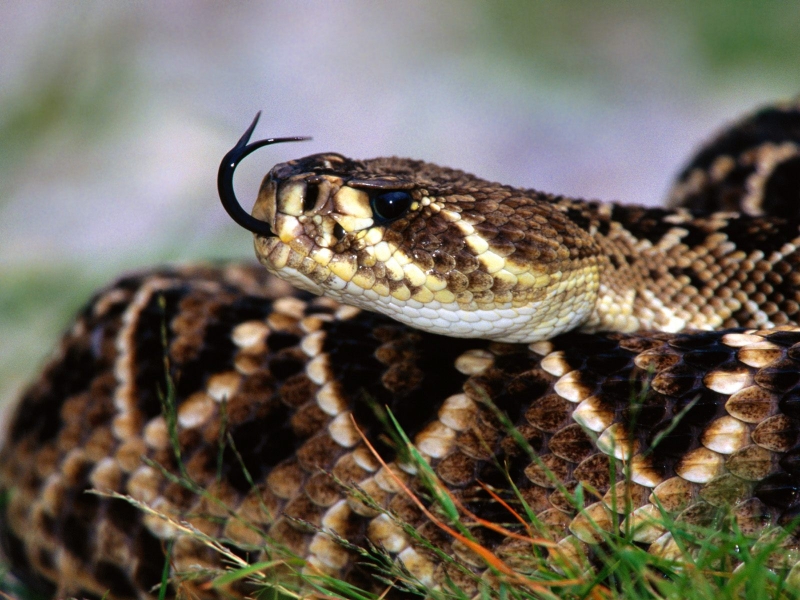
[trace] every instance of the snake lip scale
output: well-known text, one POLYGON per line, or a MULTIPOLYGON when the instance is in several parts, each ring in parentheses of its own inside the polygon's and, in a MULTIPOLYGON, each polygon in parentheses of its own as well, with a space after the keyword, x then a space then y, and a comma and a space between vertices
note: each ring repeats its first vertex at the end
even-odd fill
POLYGON ((258 117, 221 163, 217 180, 223 206, 237 223, 252 232, 259 265, 189 265, 127 274, 98 292, 79 313, 53 356, 15 406, 0 454, 0 547, 13 574, 49 597, 155 598, 165 565, 170 565, 169 597, 188 591, 201 598, 246 597, 255 589, 245 580, 210 589, 208 579, 226 568, 222 557, 184 527, 224 542, 225 551, 245 562, 272 562, 275 547, 303 559, 303 576, 325 574, 370 591, 384 590, 373 565, 393 563, 427 590, 446 589, 454 581, 469 598, 496 592, 487 562, 460 539, 440 529, 404 491, 407 487, 431 506, 417 468, 389 441, 377 407, 387 407, 442 485, 475 521, 474 540, 520 573, 563 571, 564 559, 581 574, 601 567, 604 535, 629 530, 631 543, 662 560, 684 559, 694 551, 690 540, 677 540, 659 519, 664 513, 689 528, 716 524, 720 513, 757 547, 776 547, 764 566, 784 573, 792 586, 800 582, 797 522, 800 504, 800 109, 796 100, 763 108, 729 126, 699 151, 678 176, 665 209, 587 201, 500 185, 454 169, 405 158, 351 159, 335 153, 316 154, 274 166, 262 182, 251 216, 243 210, 232 189, 238 163, 261 146, 305 138, 275 138, 249 143, 258 117), (506 507, 521 513, 524 502, 551 543, 545 552, 525 544, 506 507), (141 511, 115 494, 128 497, 149 510, 141 511), (173 410, 164 410, 165 389, 173 410))

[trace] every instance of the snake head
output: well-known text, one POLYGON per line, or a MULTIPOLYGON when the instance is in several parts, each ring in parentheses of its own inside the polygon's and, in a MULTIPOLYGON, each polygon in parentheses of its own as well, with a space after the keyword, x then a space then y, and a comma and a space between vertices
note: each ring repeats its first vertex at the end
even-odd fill
MULTIPOLYGON (((256 253, 268 270, 304 289, 317 293, 338 296, 335 292, 345 289, 357 293, 377 289, 388 297, 412 298, 406 280, 412 269, 407 266, 414 260, 399 258, 398 250, 403 247, 409 230, 424 225, 431 199, 416 174, 411 161, 387 158, 382 165, 375 161, 355 161, 335 153, 323 153, 276 165, 263 180, 253 212, 255 218, 269 224, 271 235, 255 234, 256 253)), ((418 274, 417 288, 425 274, 418 274)))
MULTIPOLYGON (((505 341, 536 341, 574 327, 587 319, 598 294, 598 254, 591 235, 576 225, 551 197, 482 180, 465 172, 420 161, 395 157, 356 161, 335 153, 322 153, 275 165, 264 179, 251 215, 233 217, 255 235, 256 254, 268 271, 302 289, 366 309, 381 312, 414 327, 455 337, 480 337, 505 341)), ((238 207, 222 168, 274 139, 248 145, 244 137, 224 160, 220 172, 220 194, 230 214, 232 202, 238 207)))

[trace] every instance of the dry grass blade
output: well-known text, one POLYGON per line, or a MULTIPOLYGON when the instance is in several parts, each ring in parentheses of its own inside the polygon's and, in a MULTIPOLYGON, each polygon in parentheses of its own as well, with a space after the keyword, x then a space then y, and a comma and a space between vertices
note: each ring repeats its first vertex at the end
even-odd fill
MULTIPOLYGON (((428 519, 440 529, 460 542, 479 556, 492 568, 507 577, 510 582, 528 589, 547 598, 558 598, 545 586, 573 585, 576 581, 549 581, 541 583, 535 582, 520 575, 489 549, 463 535, 444 523, 428 510, 424 504, 389 467, 359 427, 352 415, 351 420, 360 437, 375 458, 392 478, 397 485, 428 519)), ((440 484, 440 491, 449 497, 453 495, 440 484)), ((408 449, 413 453, 413 447, 408 449)))

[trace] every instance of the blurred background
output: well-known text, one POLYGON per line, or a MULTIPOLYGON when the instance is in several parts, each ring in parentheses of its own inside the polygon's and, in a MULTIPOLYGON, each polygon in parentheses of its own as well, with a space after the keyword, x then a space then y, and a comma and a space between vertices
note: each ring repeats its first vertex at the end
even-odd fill
POLYGON ((758 105, 800 93, 800 2, 675 1, 667 3, 448 0, 438 2, 304 1, 252 3, 188 2, 155 3, 27 0, 0 3, 0 403, 12 397, 41 364, 74 312, 93 290, 120 271, 163 262, 205 259, 252 259, 251 236, 231 223, 218 202, 214 183, 219 160, 240 136, 258 109, 264 111, 256 136, 312 135, 314 141, 265 149, 246 160, 236 175, 241 199, 254 199, 260 179, 274 163, 329 149, 360 158, 395 154, 430 160, 511 184, 600 199, 655 204, 665 195, 671 178, 698 145, 722 125, 758 105))

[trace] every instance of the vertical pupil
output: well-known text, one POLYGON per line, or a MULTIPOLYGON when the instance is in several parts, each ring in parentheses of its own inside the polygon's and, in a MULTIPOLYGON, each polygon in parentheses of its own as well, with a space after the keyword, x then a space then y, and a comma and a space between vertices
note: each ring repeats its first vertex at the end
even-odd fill
POLYGON ((306 189, 303 201, 303 211, 308 212, 312 210, 316 204, 319 194, 319 185, 312 183, 308 183, 306 189))

